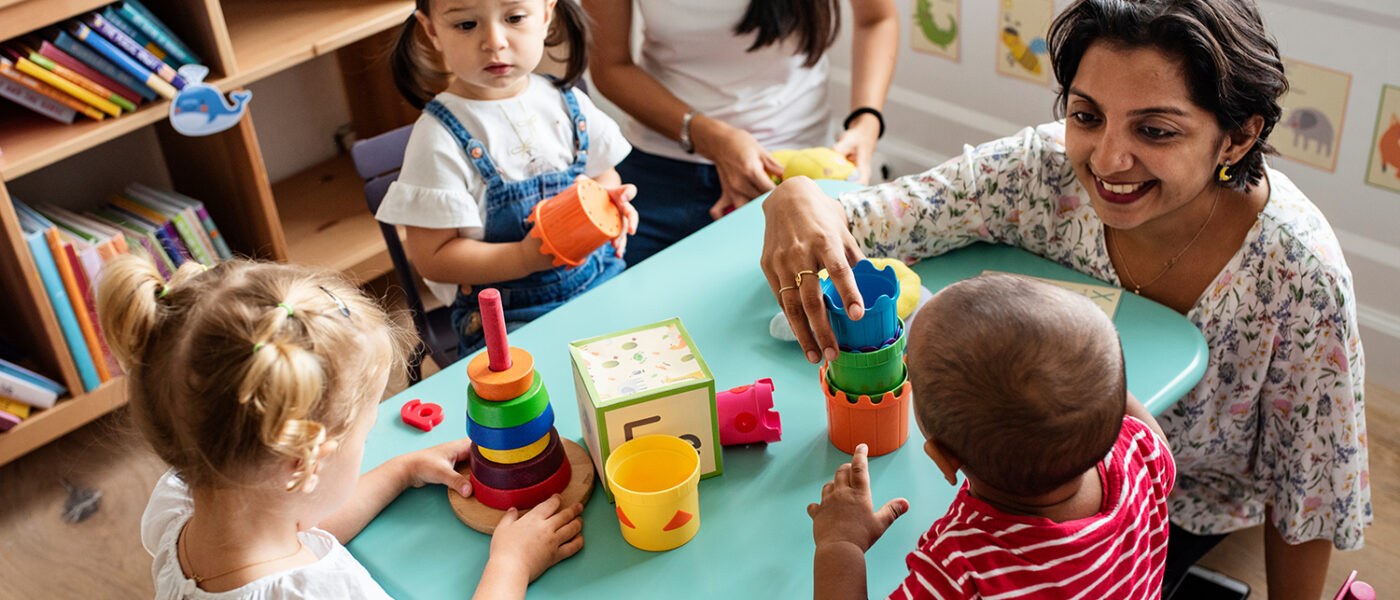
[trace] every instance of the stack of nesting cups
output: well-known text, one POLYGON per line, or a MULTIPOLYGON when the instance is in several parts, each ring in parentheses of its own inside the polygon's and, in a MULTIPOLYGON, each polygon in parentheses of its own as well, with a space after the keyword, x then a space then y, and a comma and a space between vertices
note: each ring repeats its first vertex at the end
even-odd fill
POLYGON ((830 278, 822 280, 823 300, 840 349, 837 359, 820 367, 820 382, 826 400, 830 440, 839 450, 853 454, 858 444, 867 444, 871 456, 886 454, 899 448, 907 440, 909 407, 912 395, 904 359, 905 335, 903 321, 897 316, 896 303, 900 287, 893 268, 876 269, 870 261, 862 261, 852 271, 866 311, 860 321, 851 320, 830 278))
POLYGON ((508 345, 499 291, 492 288, 478 294, 488 352, 476 356, 468 365, 469 378, 467 428, 473 442, 470 460, 470 475, 475 497, 486 506, 503 510, 510 508, 527 509, 564 490, 570 484, 571 468, 562 440, 554 426, 554 416, 542 378, 535 370, 532 355, 526 350, 508 345))

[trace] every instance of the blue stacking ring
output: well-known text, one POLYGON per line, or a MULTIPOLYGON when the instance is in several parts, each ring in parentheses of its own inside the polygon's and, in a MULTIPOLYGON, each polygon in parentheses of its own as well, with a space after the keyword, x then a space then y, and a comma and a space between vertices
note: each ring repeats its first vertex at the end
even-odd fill
POLYGON ((550 405, 546 404, 545 409, 539 416, 518 426, 507 428, 494 428, 481 425, 468 416, 467 425, 468 434, 474 443, 491 450, 509 450, 524 447, 539 440, 549 433, 554 424, 554 414, 550 405))

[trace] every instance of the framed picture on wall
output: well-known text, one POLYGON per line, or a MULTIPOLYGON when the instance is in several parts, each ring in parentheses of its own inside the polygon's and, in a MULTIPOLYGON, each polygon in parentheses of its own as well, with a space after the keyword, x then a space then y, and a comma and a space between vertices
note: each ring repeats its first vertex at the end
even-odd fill
POLYGON ((1371 145, 1366 178, 1366 183, 1400 193, 1400 86, 1383 85, 1378 114, 1371 145))
POLYGON ((956 62, 960 61, 961 23, 961 0, 915 0, 915 12, 911 24, 911 46, 914 50, 943 57, 956 62))
POLYGON ((1054 15, 1054 0, 1001 0, 996 35, 996 69, 999 74, 1024 80, 1051 87, 1052 71, 1045 38, 1054 15))
POLYGON ((1269 142, 1284 157, 1330 172, 1335 170, 1351 80, 1351 74, 1284 57, 1283 62, 1289 82, 1289 91, 1279 100, 1283 109, 1282 118, 1269 137, 1269 142))

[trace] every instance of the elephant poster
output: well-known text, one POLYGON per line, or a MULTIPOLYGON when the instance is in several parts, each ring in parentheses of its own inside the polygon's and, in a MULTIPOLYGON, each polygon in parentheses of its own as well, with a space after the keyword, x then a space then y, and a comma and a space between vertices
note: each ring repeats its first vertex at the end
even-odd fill
POLYGON ((1284 113, 1268 140, 1282 156, 1330 172, 1335 171, 1340 139, 1351 79, 1350 74, 1291 59, 1283 58, 1285 70, 1291 88, 1280 102, 1284 113))
POLYGON ((944 57, 957 63, 960 59, 960 49, 962 20, 960 12, 961 0, 915 0, 915 13, 912 22, 911 46, 914 50, 944 57))
POLYGON ((1370 156, 1366 176, 1366 183, 1400 193, 1400 87, 1385 84, 1382 88, 1379 111, 1370 149, 1370 156))

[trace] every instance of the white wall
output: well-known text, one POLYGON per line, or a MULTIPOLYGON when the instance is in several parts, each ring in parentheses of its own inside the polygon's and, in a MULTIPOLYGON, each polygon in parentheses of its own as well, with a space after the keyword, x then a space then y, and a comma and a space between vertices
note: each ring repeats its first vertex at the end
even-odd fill
MULTIPOLYGON (((1400 195, 1363 183, 1382 84, 1400 85, 1400 3, 1395 0, 1259 0, 1266 24, 1278 40, 1282 56, 1350 73, 1352 79, 1335 172, 1331 173, 1282 158, 1271 158, 1271 165, 1287 174, 1324 211, 1338 236, 1354 276, 1367 361, 1368 380, 1400 390, 1400 245, 1394 232, 1400 221, 1400 195)), ((1024 126, 1052 120, 1053 90, 997 74, 993 63, 999 3, 989 0, 962 0, 961 59, 958 63, 909 49, 910 22, 915 0, 896 0, 902 19, 901 46, 895 78, 886 107, 887 132, 879 147, 895 176, 921 171, 959 152, 964 143, 974 144, 1010 134, 1024 126)), ((838 118, 845 116, 849 94, 849 17, 846 30, 833 49, 833 100, 838 118)), ((1070 2, 1056 0, 1057 9, 1070 2)))

